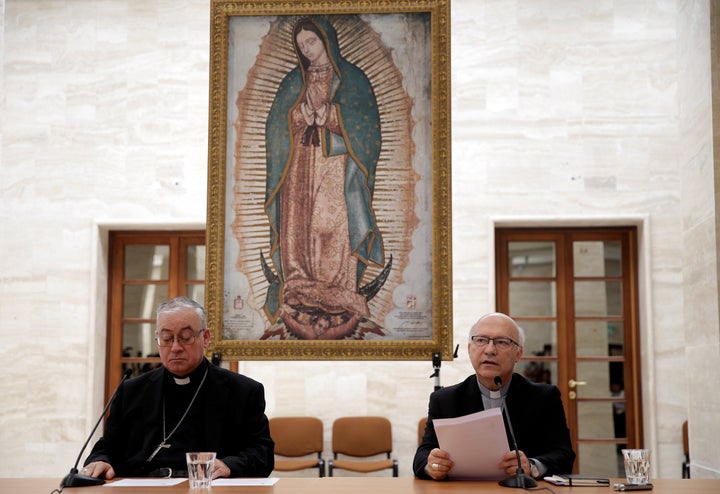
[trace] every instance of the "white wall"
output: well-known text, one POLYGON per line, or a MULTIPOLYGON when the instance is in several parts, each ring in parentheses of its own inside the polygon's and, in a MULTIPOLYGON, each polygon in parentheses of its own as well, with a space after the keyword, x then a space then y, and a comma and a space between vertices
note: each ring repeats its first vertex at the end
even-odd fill
MULTIPOLYGON (((683 215, 696 210, 713 224, 714 206, 696 200, 713 194, 711 155, 692 173, 684 145, 697 137, 696 156, 712 149, 710 120, 698 117, 696 125, 680 125, 681 115, 691 119, 710 99, 709 86, 680 92, 681 74, 689 62, 709 59, 709 27, 703 30, 707 1, 456 0, 452 3, 453 189, 453 294, 455 342, 462 343, 459 360, 442 364, 442 383, 453 384, 471 372, 463 345, 468 329, 478 316, 493 308, 493 224, 640 224, 645 438, 655 453, 656 475, 678 478, 682 459, 680 425, 699 396, 689 401, 686 375, 719 367, 717 314, 707 319, 705 345, 683 352, 696 308, 718 305, 715 272, 684 271, 688 249, 710 246, 711 262, 717 257, 714 243, 694 236, 683 215)), ((0 384, 0 443, 3 448, 0 476, 62 476, 67 472, 102 406, 107 230, 120 227, 171 227, 204 224, 206 199, 209 1, 109 0, 102 2, 55 0, 5 0, 0 133, 0 356, 3 378, 0 384)), ((430 362, 274 362, 241 362, 239 370, 266 384, 269 415, 317 414, 329 425, 334 417, 347 414, 384 414, 392 420, 401 475, 410 476, 417 421, 425 412, 432 381, 430 362)), ((694 407, 690 414, 708 433, 693 439, 708 446, 720 436, 717 414, 694 407)), ((719 460, 697 447, 705 476, 720 476, 719 460)))
POLYGON ((692 477, 718 476, 718 440, 720 433, 717 418, 720 414, 720 394, 709 392, 704 383, 720 383, 719 349, 718 276, 718 179, 714 156, 720 135, 709 125, 714 117, 718 129, 717 115, 713 116, 713 107, 718 108, 717 80, 720 61, 717 30, 720 26, 720 13, 717 2, 713 2, 714 12, 707 2, 680 2, 681 13, 678 17, 679 114, 681 186, 684 249, 681 260, 684 285, 683 297, 684 307, 682 320, 677 321, 678 334, 658 342, 657 351, 666 354, 669 359, 686 362, 686 374, 680 376, 688 386, 688 403, 681 403, 675 393, 675 388, 666 386, 657 387, 669 404, 688 408, 691 472, 692 477), (714 45, 710 51, 710 39, 714 37, 714 45), (713 84, 717 93, 710 96, 713 84), (714 81, 711 68, 714 63, 714 81), (703 56, 694 56, 699 53, 707 54, 703 56), (685 352, 677 352, 684 347, 685 352))

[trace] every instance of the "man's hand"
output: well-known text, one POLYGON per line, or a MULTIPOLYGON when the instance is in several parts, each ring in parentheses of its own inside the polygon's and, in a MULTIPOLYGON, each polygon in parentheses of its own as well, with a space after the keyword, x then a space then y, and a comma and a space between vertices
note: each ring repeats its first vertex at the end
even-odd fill
POLYGON ((454 462, 449 457, 449 453, 438 448, 433 448, 428 457, 428 462, 425 469, 428 475, 435 480, 441 480, 448 476, 448 472, 453 468, 454 462))
MULTIPOLYGON (((501 459, 498 465, 498 468, 503 469, 508 476, 515 475, 517 471, 517 456, 515 450, 513 450, 506 453, 501 459)), ((530 466, 529 461, 524 452, 520 451, 519 452, 522 468, 526 475, 530 476, 530 466)))
POLYGON ((113 467, 108 463, 101 461, 98 461, 87 464, 80 472, 83 475, 90 476, 99 478, 103 478, 107 480, 114 478, 115 474, 113 467))
POLYGON ((216 459, 214 464, 213 479, 221 477, 229 477, 231 472, 229 468, 223 461, 216 459))

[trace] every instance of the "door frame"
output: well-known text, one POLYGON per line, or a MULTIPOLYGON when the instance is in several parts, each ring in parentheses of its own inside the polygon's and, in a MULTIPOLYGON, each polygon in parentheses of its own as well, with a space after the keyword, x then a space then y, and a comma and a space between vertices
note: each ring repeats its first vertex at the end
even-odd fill
MULTIPOLYGON (((648 396, 642 385, 642 376, 651 364, 641 359, 641 348, 652 340, 646 332, 640 333, 642 304, 640 295, 643 286, 641 274, 645 272, 641 263, 644 258, 641 249, 643 234, 642 222, 633 221, 615 225, 592 226, 587 224, 563 225, 536 224, 531 226, 503 223, 494 223, 492 233, 493 237, 495 296, 497 310, 506 311, 509 307, 507 295, 502 288, 508 286, 507 270, 502 268, 507 265, 507 253, 502 247, 497 230, 502 230, 504 237, 513 233, 539 235, 535 240, 564 241, 564 246, 556 256, 558 265, 555 279, 559 282, 557 288, 557 311, 556 315, 558 346, 558 372, 557 381, 567 413, 574 448, 578 452, 578 426, 575 404, 571 404, 568 395, 571 390, 568 385, 569 379, 576 379, 574 360, 565 366, 559 364, 561 360, 568 360, 561 353, 574 359, 574 340, 567 327, 576 320, 573 311, 565 306, 572 298, 573 279, 572 274, 572 242, 606 234, 621 235, 627 242, 627 248, 623 255, 623 272, 627 272, 629 293, 623 293, 623 312, 626 323, 624 343, 627 349, 624 356, 626 407, 634 407, 635 413, 628 417, 627 447, 641 447, 644 443, 644 418, 643 395, 648 396), (562 252, 569 252, 568 257, 562 257, 562 252)), ((577 471, 579 462, 574 465, 577 471)), ((654 440, 654 433, 649 436, 654 440)))

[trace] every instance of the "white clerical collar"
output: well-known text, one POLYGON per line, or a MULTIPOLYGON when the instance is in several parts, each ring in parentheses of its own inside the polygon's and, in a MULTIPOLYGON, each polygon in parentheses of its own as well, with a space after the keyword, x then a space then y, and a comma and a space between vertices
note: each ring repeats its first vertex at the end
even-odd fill
POLYGON ((186 385, 190 383, 190 377, 188 376, 184 378, 180 378, 173 376, 174 382, 178 385, 186 385))
POLYGON ((502 395, 506 394, 509 383, 502 387, 497 390, 492 390, 484 386, 478 379, 477 381, 481 394, 486 397, 495 400, 501 399, 502 395))

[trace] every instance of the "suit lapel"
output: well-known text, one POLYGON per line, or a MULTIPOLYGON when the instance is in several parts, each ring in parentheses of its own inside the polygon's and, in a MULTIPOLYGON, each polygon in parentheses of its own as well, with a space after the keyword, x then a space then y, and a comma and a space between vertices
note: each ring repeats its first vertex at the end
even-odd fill
POLYGON ((459 416, 462 416, 478 412, 484 410, 484 407, 480 390, 478 385, 476 376, 473 374, 463 382, 462 398, 460 401, 460 411, 459 416))
POLYGON ((143 442, 144 458, 147 458, 162 440, 162 421, 163 413, 162 408, 163 384, 164 368, 159 368, 158 370, 148 374, 148 380, 145 391, 137 393, 137 397, 148 397, 142 401, 143 416, 142 425, 145 432, 143 442))
POLYGON ((221 411, 227 406, 227 398, 228 390, 224 378, 212 364, 209 364, 208 373, 208 378, 206 384, 207 388, 204 394, 206 398, 197 404, 204 408, 205 422, 205 437, 210 440, 209 448, 215 451, 219 451, 220 440, 222 433, 222 428, 224 417, 221 411))

